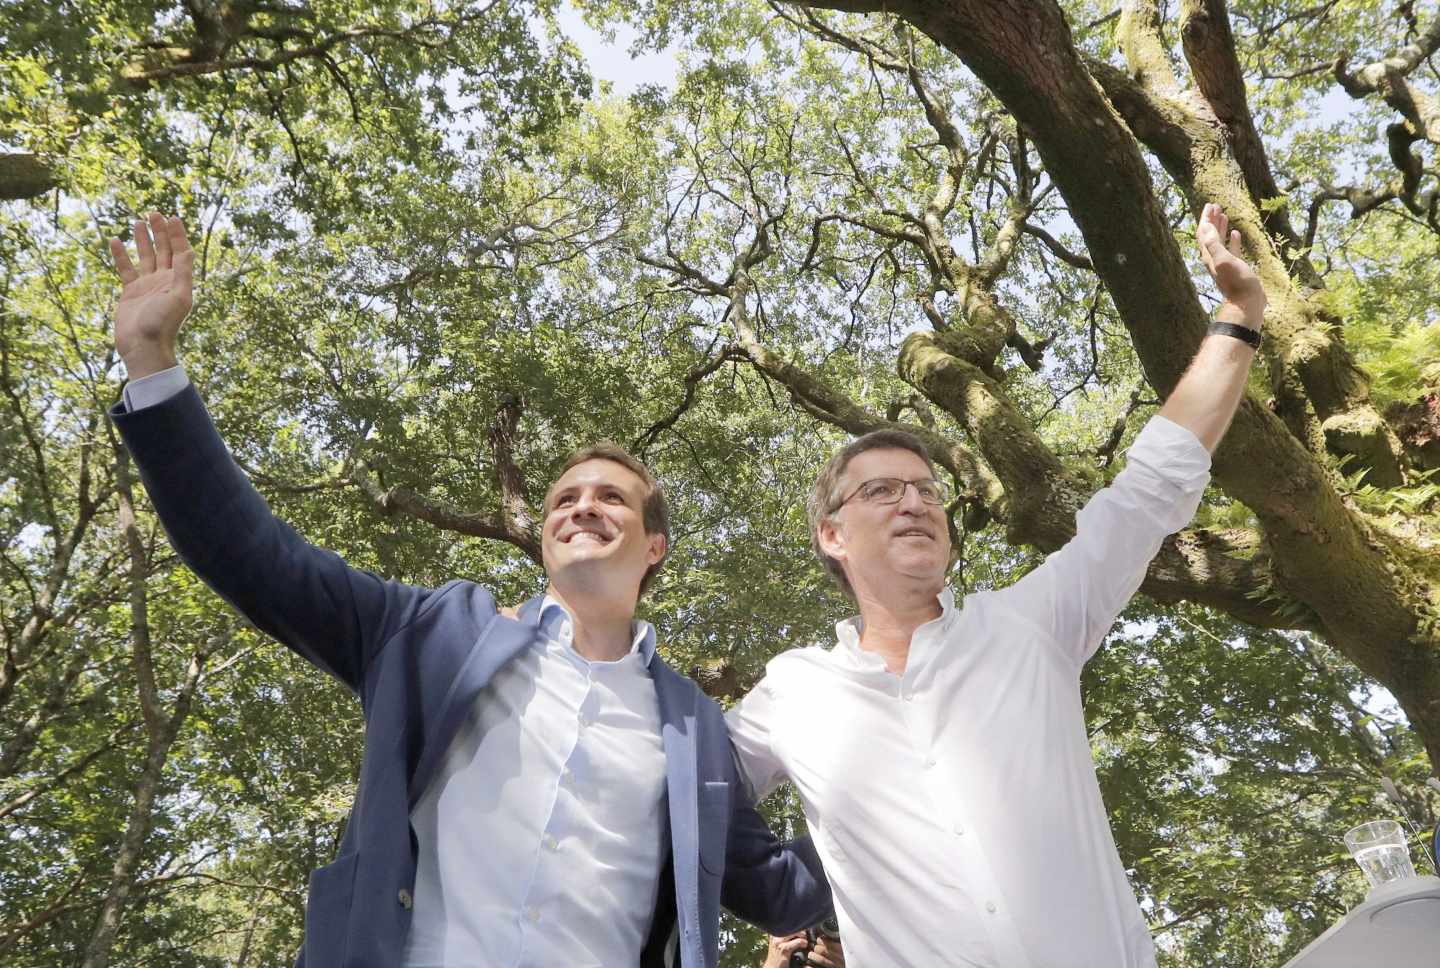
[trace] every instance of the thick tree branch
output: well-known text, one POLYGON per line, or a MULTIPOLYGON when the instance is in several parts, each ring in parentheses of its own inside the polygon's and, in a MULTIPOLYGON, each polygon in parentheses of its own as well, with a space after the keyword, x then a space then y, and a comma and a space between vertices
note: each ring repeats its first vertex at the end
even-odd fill
POLYGON ((20 200, 33 198, 43 195, 57 186, 58 179, 52 167, 43 162, 33 154, 21 152, 0 153, 0 201, 20 200))
POLYGON ((1249 107, 1245 78, 1238 57, 1225 0, 1183 0, 1181 7, 1181 33, 1186 59, 1198 88, 1227 136, 1227 141, 1267 233, 1279 246, 1282 258, 1302 284, 1313 289, 1320 288, 1323 282, 1308 257, 1307 249, 1291 223, 1285 197, 1276 184, 1266 152, 1249 107))
POLYGON ((1260 628, 1317 630, 1323 626, 1313 610, 1275 589, 1271 556, 1260 535, 1241 529, 1188 529, 1168 538, 1149 568, 1141 591, 1160 603, 1190 602, 1205 605, 1260 628), (1260 594, 1266 589, 1273 589, 1268 595, 1260 594))
POLYGON ((1402 115, 1416 136, 1440 145, 1440 102, 1411 82, 1410 77, 1417 67, 1440 48, 1440 16, 1435 16, 1414 41, 1387 57, 1351 70, 1348 55, 1338 59, 1332 67, 1338 83, 1352 98, 1361 99, 1378 93, 1390 107, 1402 115))
POLYGON ((385 488, 375 478, 373 470, 367 462, 357 461, 350 471, 349 478, 371 501, 382 514, 401 512, 445 530, 470 536, 506 542, 517 548, 538 565, 542 563, 540 542, 534 533, 516 527, 501 513, 484 514, 465 512, 439 501, 425 497, 405 488, 385 488))
MULTIPOLYGON (((1053 0, 1011 5, 997 0, 887 0, 883 2, 800 2, 804 5, 870 12, 880 7, 905 19, 961 58, 1029 133, 1064 198, 1131 337, 1151 385, 1166 396, 1192 360, 1208 320, 1155 194, 1139 146, 1095 84, 1075 46, 1064 13, 1053 0)), ((1216 481, 1255 512, 1265 533, 1278 588, 1304 601, 1322 621, 1328 637, 1360 666, 1392 689, 1423 736, 1434 762, 1440 759, 1440 615, 1420 576, 1390 553, 1363 517, 1344 504, 1324 466, 1259 401, 1246 397, 1215 459, 1216 481)), ((1182 186, 1231 212, 1272 296, 1276 325, 1266 330, 1280 351, 1277 362, 1301 375, 1314 408, 1346 422, 1354 412, 1357 432, 1388 441, 1388 432, 1366 397, 1364 377, 1296 291, 1285 266, 1270 248, 1252 200, 1225 157, 1223 141, 1192 113, 1196 144, 1204 149, 1179 167, 1196 169, 1182 186)), ((917 357, 917 377, 984 387, 974 374, 936 358, 944 352, 931 344, 917 357)), ((1370 456, 1379 468, 1388 467, 1384 453, 1370 456)), ((1398 443, 1389 454, 1388 468, 1397 466, 1398 443)), ((975 418, 1005 420, 1001 410, 975 418)), ((995 467, 1003 481, 1009 471, 995 467)))
POLYGON ((501 492, 502 514, 512 532, 537 535, 537 525, 524 476, 515 461, 514 452, 515 436, 523 410, 523 402, 518 394, 509 393, 502 395, 490 433, 490 439, 497 482, 501 492))
POLYGON ((229 640, 228 635, 211 638, 194 649, 169 711, 163 707, 156 675, 148 604, 149 554, 136 523, 128 451, 112 437, 117 467, 116 472, 120 530, 129 556, 130 650, 147 738, 145 759, 137 781, 122 836, 116 849, 106 890, 81 961, 82 968, 107 968, 124 910, 135 888, 140 862, 154 823, 154 811, 168 757, 180 730, 189 716, 206 660, 229 640))
MULTIPOLYGON (((1369 398, 1368 379, 1346 351, 1337 319, 1323 318, 1314 301, 1301 292, 1291 272, 1299 271, 1301 285, 1319 283, 1318 276, 1274 250, 1265 218, 1242 169, 1229 153, 1226 129, 1208 106, 1182 94, 1169 67, 1156 62, 1163 55, 1154 0, 1131 0, 1123 19, 1122 43, 1135 79, 1092 59, 1086 65, 1136 137, 1146 144, 1196 205, 1202 200, 1220 202, 1245 238, 1249 257, 1255 261, 1269 295, 1264 356, 1281 417, 1306 448, 1353 454, 1371 469, 1375 483, 1394 484, 1403 480, 1403 461, 1400 445, 1369 398)), ((1233 100, 1239 95, 1225 87, 1235 70, 1211 62, 1229 60, 1212 53, 1214 24, 1195 29, 1196 59, 1214 75, 1209 82, 1218 97, 1233 100)), ((1294 238, 1295 251, 1301 250, 1301 240, 1294 238)))

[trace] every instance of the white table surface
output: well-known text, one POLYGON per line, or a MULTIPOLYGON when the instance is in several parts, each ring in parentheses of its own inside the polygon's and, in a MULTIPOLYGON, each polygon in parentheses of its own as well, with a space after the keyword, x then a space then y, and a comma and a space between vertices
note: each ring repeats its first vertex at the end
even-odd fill
POLYGON ((1394 882, 1371 889, 1365 900, 1287 963, 1286 968, 1440 968, 1440 877, 1422 876, 1394 882))

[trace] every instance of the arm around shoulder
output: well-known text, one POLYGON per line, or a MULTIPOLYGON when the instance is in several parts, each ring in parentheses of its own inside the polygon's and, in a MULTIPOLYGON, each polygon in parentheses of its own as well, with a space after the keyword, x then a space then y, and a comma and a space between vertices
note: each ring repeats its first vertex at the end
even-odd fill
POLYGON ((776 700, 768 679, 764 679, 725 715, 732 748, 735 776, 722 902, 729 910, 774 934, 785 934, 814 925, 832 912, 831 892, 818 852, 809 836, 781 842, 756 808, 755 801, 767 794, 786 778, 785 768, 770 744, 770 716, 776 700))

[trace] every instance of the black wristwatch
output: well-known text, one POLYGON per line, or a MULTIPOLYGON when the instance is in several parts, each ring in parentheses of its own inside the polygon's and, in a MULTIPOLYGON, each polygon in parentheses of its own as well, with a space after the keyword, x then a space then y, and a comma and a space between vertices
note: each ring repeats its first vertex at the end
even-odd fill
POLYGON ((1221 321, 1212 321, 1208 327, 1208 333, 1229 336, 1240 340, 1258 350, 1261 344, 1261 335, 1259 331, 1245 326, 1221 321))

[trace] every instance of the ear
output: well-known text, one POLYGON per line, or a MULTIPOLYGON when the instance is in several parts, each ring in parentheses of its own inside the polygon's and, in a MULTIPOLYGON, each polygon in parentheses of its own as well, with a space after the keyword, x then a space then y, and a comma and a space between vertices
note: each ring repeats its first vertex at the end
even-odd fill
POLYGON ((668 544, 664 534, 656 533, 647 536, 648 540, 647 557, 647 565, 654 565, 665 557, 668 549, 668 544))
POLYGON ((818 521, 817 534, 820 547, 828 556, 840 562, 847 558, 845 538, 842 528, 834 516, 825 516, 818 521))

